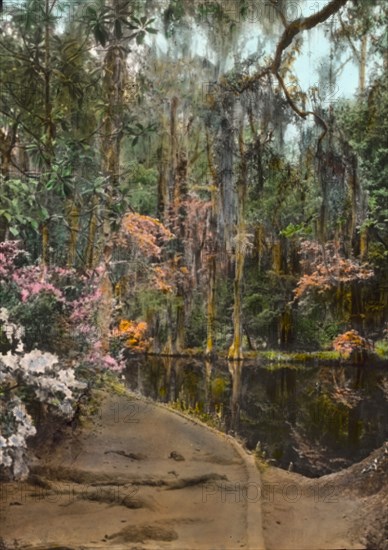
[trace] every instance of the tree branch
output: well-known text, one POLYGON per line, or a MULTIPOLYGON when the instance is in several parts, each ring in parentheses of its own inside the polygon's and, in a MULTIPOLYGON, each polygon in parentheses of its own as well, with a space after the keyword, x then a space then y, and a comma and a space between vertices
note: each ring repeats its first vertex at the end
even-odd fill
POLYGON ((270 2, 274 9, 277 11, 280 18, 284 27, 286 28, 288 23, 287 24, 287 20, 284 14, 281 9, 277 6, 277 0, 270 0, 270 2))
POLYGON ((323 22, 336 13, 347 3, 347 0, 331 0, 324 8, 312 15, 306 18, 299 18, 287 25, 277 46, 274 59, 272 64, 270 70, 276 77, 286 97, 287 101, 290 106, 300 117, 304 119, 309 115, 314 116, 316 120, 323 130, 318 140, 317 147, 317 154, 320 150, 321 143, 325 136, 328 130, 326 122, 317 113, 310 111, 302 111, 294 102, 279 72, 281 65, 283 52, 290 46, 294 38, 302 31, 311 29, 323 22))
POLYGON ((327 125, 323 118, 319 116, 316 112, 310 111, 303 111, 296 105, 289 92, 285 84, 283 79, 278 72, 275 75, 286 97, 287 101, 290 106, 301 118, 306 119, 307 116, 310 115, 314 116, 319 125, 323 128, 323 130, 318 140, 317 151, 320 149, 320 145, 328 130, 327 125))
POLYGON ((291 22, 285 29, 276 49, 274 60, 271 67, 271 72, 275 75, 279 70, 282 59, 282 55, 285 49, 290 45, 297 34, 302 31, 311 29, 325 21, 331 16, 336 13, 346 4, 348 0, 333 0, 319 11, 312 15, 306 18, 299 18, 291 22))
POLYGON ((341 16, 339 14, 339 19, 343 33, 349 44, 353 52, 353 53, 356 58, 358 63, 360 63, 361 59, 359 54, 355 46, 353 41, 350 36, 348 31, 347 30, 344 22, 341 16))

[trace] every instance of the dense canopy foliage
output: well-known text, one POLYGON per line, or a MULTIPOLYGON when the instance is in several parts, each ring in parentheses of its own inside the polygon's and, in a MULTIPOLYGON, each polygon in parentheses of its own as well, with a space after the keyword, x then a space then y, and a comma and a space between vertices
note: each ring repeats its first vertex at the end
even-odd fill
POLYGON ((326 344, 332 333, 348 326, 379 336, 387 295, 380 283, 385 273, 387 234, 386 147, 387 99, 385 3, 332 1, 314 11, 302 3, 270 2, 259 10, 247 2, 151 3, 141 6, 119 0, 91 3, 34 0, 6 5, 2 16, 1 51, 1 239, 21 239, 33 262, 83 270, 104 265, 124 317, 148 322, 154 350, 181 350, 185 347, 226 347, 234 336, 232 356, 240 357, 243 347, 290 345, 313 347, 326 344), (305 55, 306 31, 315 27, 320 36, 328 35, 329 54, 321 56, 316 84, 302 90, 295 62, 305 55), (340 99, 341 73, 350 65, 360 76, 352 99, 340 99), (340 292, 334 312, 322 291, 340 292), (308 306, 294 299, 318 287, 308 306), (257 38, 256 49, 246 46, 252 36, 257 38), (314 327, 309 335, 302 328, 307 325, 314 327))
POLYGON ((71 404, 70 375, 57 370, 56 356, 71 368, 99 367, 120 370, 127 352, 181 353, 192 347, 210 354, 225 351, 232 360, 259 349, 331 349, 334 338, 338 350, 349 332, 359 343, 386 339, 388 214, 387 165, 388 105, 386 3, 381 0, 273 1, 255 4, 249 1, 149 0, 142 2, 118 0, 73 1, 55 0, 4 1, 0 35, 0 279, 1 323, 24 330, 23 347, 3 335, 0 343, 8 389, 26 383, 18 365, 36 351, 31 364, 47 362, 47 388, 39 388, 41 400, 52 404, 62 378, 63 392, 71 404), (354 88, 342 94, 347 79, 354 80, 354 88), (312 70, 310 85, 305 77, 312 70))

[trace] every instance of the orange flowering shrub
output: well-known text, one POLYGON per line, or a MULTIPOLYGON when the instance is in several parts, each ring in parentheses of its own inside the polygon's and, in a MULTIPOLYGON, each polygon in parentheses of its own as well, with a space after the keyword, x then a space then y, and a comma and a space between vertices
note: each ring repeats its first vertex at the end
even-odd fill
POLYGON ((173 293, 173 286, 171 283, 173 280, 172 275, 169 269, 165 265, 161 266, 155 265, 153 267, 153 277, 152 281, 154 286, 159 290, 160 290, 164 293, 173 293))
POLYGON ((304 273, 297 284, 297 288, 294 291, 296 298, 300 298, 306 293, 314 289, 319 293, 323 293, 337 287, 341 284, 347 284, 354 281, 365 281, 371 279, 374 275, 373 270, 366 264, 361 264, 355 259, 345 258, 340 251, 339 243, 331 241, 327 242, 324 246, 315 241, 303 241, 301 244, 300 256, 301 254, 301 266, 304 273))
POLYGON ((173 238, 173 234, 158 220, 149 216, 139 214, 134 212, 130 212, 123 217, 122 226, 122 230, 119 239, 119 243, 125 244, 124 236, 129 237, 141 253, 146 257, 160 257, 162 249, 162 245, 167 241, 173 238))
POLYGON ((150 341, 145 337, 148 327, 147 323, 143 321, 137 322, 129 320, 122 319, 119 324, 118 328, 114 330, 112 336, 120 339, 120 341, 123 341, 125 347, 129 348, 136 351, 144 351, 148 348, 150 341))
POLYGON ((333 342, 333 348, 340 353, 340 355, 346 359, 348 359, 352 356, 361 356, 361 357, 365 356, 368 351, 372 350, 373 346, 371 342, 363 337, 355 330, 350 330, 336 337, 333 342))

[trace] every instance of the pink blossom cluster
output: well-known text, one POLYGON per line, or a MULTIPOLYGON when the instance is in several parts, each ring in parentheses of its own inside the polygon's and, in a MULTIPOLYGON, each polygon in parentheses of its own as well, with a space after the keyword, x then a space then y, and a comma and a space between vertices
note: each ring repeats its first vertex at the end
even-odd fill
POLYGON ((51 294, 55 300, 63 305, 64 319, 68 329, 73 333, 77 335, 82 347, 82 358, 80 354, 79 360, 88 363, 93 367, 104 368, 116 371, 122 370, 124 364, 121 360, 117 360, 103 350, 96 317, 102 295, 101 290, 101 280, 106 270, 101 266, 83 273, 79 273, 74 269, 59 267, 44 267, 37 265, 32 265, 17 267, 16 261, 20 255, 27 255, 20 247, 19 241, 7 241, 0 244, 0 281, 4 284, 11 284, 15 285, 23 303, 28 303, 32 298, 45 292, 51 294))
POLYGON ((117 359, 108 354, 104 352, 101 341, 99 340, 93 344, 90 352, 85 361, 96 367, 102 369, 108 369, 116 372, 120 372, 126 367, 125 361, 121 356, 117 359))
POLYGON ((89 273, 89 278, 85 277, 82 283, 82 293, 77 299, 66 302, 69 309, 69 320, 70 324, 87 343, 89 348, 95 343, 99 341, 98 330, 96 324, 96 316, 98 308, 102 295, 99 287, 100 279, 100 273, 89 273))
POLYGON ((80 324, 80 325, 90 320, 96 310, 96 304, 100 301, 101 297, 101 292, 98 288, 94 288, 90 294, 83 295, 78 299, 72 301, 68 303, 72 310, 70 317, 70 321, 74 323, 80 324))
POLYGON ((26 302, 29 298, 42 292, 47 292, 51 293, 56 297, 58 301, 64 301, 64 297, 62 291, 47 281, 43 279, 43 274, 42 269, 38 266, 27 266, 15 270, 12 276, 12 280, 18 287, 20 291, 22 302, 26 302))

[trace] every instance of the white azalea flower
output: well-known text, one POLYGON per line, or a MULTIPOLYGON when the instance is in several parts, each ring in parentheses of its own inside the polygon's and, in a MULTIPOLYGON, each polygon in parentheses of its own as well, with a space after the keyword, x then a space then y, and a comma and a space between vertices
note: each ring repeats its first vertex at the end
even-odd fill
POLYGON ((21 358, 20 362, 20 366, 25 370, 35 374, 39 374, 44 373, 46 369, 52 365, 52 364, 57 362, 57 357, 49 353, 43 353, 38 350, 33 350, 26 354, 21 358))
POLYGON ((17 356, 13 355, 11 351, 8 351, 6 355, 1 355, 1 359, 5 366, 12 371, 17 369, 19 366, 19 362, 20 358, 17 356))
MULTIPOLYGON (((77 380, 73 368, 63 368, 56 355, 35 349, 25 354, 23 340, 24 328, 14 323, 10 322, 8 309, 0 307, 0 327, 11 343, 16 344, 16 350, 0 356, 0 383, 6 383, 14 387, 17 379, 20 386, 26 387, 35 392, 36 399, 42 403, 49 404, 57 410, 63 417, 70 418, 74 415, 74 398, 72 390, 84 388, 86 384, 77 380)), ((28 468, 25 456, 26 442, 27 438, 36 434, 36 428, 22 401, 17 395, 13 394, 11 399, 7 403, 8 411, 11 411, 11 415, 7 414, 0 423, 0 429, 6 428, 4 432, 11 435, 7 438, 0 435, 0 465, 12 468, 13 476, 15 480, 24 480, 28 475, 28 468)))
POLYGON ((32 424, 20 424, 18 427, 17 431, 17 435, 22 436, 20 437, 26 438, 37 434, 36 429, 32 424))
POLYGON ((76 383, 75 374, 74 376, 74 371, 68 370, 62 370, 58 372, 58 379, 62 382, 67 385, 71 385, 75 383, 76 383))
POLYGON ((3 307, 1 308, 0 309, 0 321, 7 322, 9 318, 9 314, 7 309, 3 307))
POLYGON ((3 454, 1 462, 2 465, 6 467, 10 467, 12 464, 12 460, 10 456, 8 454, 2 453, 3 454))
POLYGON ((12 434, 8 439, 8 446, 13 447, 24 447, 26 446, 26 442, 24 438, 20 435, 16 434, 12 434))
POLYGON ((23 327, 21 326, 17 326, 15 330, 15 339, 16 339, 20 342, 22 338, 23 337, 25 332, 23 327))
POLYGON ((12 410, 13 415, 16 420, 20 422, 24 422, 26 418, 26 412, 24 407, 21 403, 20 405, 15 406, 12 410))

